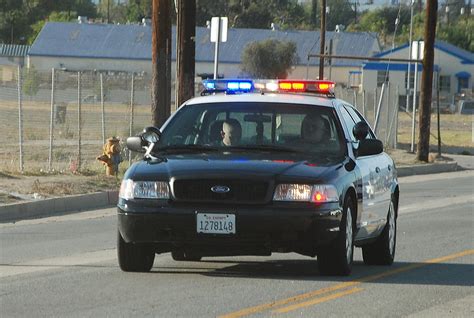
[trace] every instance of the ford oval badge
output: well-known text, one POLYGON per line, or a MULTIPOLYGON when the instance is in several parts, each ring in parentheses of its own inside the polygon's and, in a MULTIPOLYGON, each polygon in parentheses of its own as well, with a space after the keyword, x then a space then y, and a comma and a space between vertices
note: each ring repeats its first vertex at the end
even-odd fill
POLYGON ((215 193, 228 193, 230 190, 230 188, 226 186, 221 185, 217 185, 212 187, 211 186, 211 191, 215 193))

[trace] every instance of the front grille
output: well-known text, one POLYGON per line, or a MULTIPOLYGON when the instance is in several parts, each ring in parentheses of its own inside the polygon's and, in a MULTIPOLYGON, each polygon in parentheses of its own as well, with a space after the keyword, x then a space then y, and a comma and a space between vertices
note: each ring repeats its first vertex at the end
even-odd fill
POLYGON ((235 203, 264 203, 268 188, 268 182, 245 180, 220 180, 208 179, 197 179, 195 180, 175 180, 173 186, 175 199, 178 201, 189 201, 210 202, 208 201, 235 203), (226 193, 215 193, 210 189, 215 186, 227 186, 231 190, 226 193))

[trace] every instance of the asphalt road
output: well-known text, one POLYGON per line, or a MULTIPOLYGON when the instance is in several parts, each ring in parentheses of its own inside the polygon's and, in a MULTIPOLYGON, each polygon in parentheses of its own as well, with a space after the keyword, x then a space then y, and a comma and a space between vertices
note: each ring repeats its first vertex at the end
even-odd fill
POLYGON ((474 170, 433 175, 401 178, 401 199, 396 260, 392 267, 364 266, 360 249, 356 250, 353 274, 348 277, 325 277, 319 275, 315 259, 292 254, 275 254, 271 257, 244 257, 204 258, 202 262, 174 262, 169 254, 157 255, 152 273, 123 273, 117 266, 115 245, 116 221, 114 208, 64 216, 0 225, 0 317, 104 317, 152 316, 157 317, 244 317, 248 316, 305 317, 406 317, 472 317, 474 313, 474 225, 474 170))

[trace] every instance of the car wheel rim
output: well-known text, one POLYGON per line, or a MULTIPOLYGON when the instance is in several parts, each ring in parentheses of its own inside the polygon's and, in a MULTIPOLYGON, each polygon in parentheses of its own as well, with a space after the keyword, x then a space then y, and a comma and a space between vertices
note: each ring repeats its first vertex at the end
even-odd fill
POLYGON ((349 208, 347 209, 346 218, 346 257, 348 265, 351 262, 352 258, 352 242, 353 238, 352 229, 352 218, 351 209, 349 208))
POLYGON ((395 247, 395 221, 393 202, 391 202, 390 205, 389 209, 388 224, 388 229, 389 247, 390 255, 393 255, 395 247))

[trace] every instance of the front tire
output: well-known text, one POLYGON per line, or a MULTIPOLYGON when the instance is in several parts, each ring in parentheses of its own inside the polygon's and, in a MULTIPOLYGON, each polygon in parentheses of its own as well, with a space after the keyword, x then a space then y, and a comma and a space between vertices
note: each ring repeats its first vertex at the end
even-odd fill
POLYGON ((350 197, 346 197, 343 210, 343 217, 340 226, 339 236, 328 246, 321 248, 317 255, 318 266, 319 270, 322 275, 334 275, 345 276, 351 273, 353 259, 354 245, 354 225, 353 216, 354 206, 350 197))
POLYGON ((389 210, 387 216, 387 222, 384 229, 378 239, 374 242, 370 244, 366 245, 362 247, 363 260, 366 265, 391 265, 394 261, 396 245, 396 230, 397 226, 396 224, 395 205, 392 198, 390 203, 389 210))
POLYGON ((154 264, 155 253, 152 248, 144 244, 138 244, 128 243, 124 241, 119 231, 118 230, 117 241, 117 252, 119 265, 122 271, 129 272, 149 272, 154 264))

